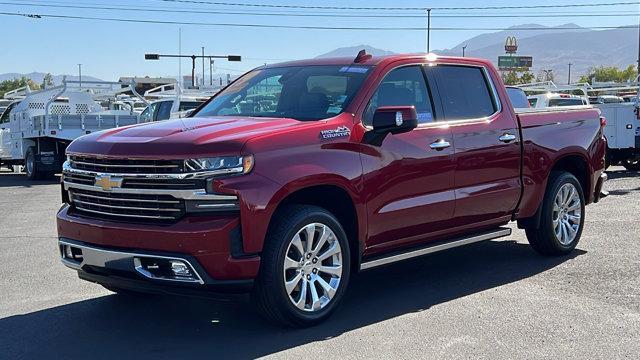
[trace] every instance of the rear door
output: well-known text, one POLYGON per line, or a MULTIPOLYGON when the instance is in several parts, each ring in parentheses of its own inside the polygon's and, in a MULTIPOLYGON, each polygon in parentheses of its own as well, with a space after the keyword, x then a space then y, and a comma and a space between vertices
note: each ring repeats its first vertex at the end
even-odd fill
POLYGON ((451 126, 453 141, 455 145, 455 200, 454 225, 469 228, 477 227, 505 220, 515 208, 520 195, 521 186, 520 181, 520 139, 517 121, 509 103, 502 103, 489 74, 489 70, 483 67, 462 65, 437 65, 433 70, 441 100, 445 119, 451 126))
POLYGON ((419 124, 418 128, 403 134, 388 135, 380 146, 367 145, 369 149, 361 153, 364 176, 363 192, 367 203, 368 221, 368 231, 367 250, 369 254, 403 245, 425 241, 426 235, 446 229, 453 214, 454 205, 453 178, 454 170, 452 137, 450 128, 439 126, 437 107, 431 94, 432 90, 428 84, 422 63, 396 67, 388 70, 371 96, 363 116, 363 124, 370 127, 375 109, 384 106, 415 106, 418 116, 419 124), (448 145, 437 150, 430 145, 441 141, 448 145))

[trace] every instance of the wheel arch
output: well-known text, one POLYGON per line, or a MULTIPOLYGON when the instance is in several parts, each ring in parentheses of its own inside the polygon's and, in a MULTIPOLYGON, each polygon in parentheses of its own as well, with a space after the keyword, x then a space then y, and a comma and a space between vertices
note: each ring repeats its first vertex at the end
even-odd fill
POLYGON ((590 171, 589 163, 585 155, 577 152, 573 152, 564 154, 558 157, 549 168, 544 181, 544 190, 537 205, 536 210, 532 217, 518 219, 518 228, 538 227, 540 223, 544 197, 546 193, 550 177, 553 172, 564 171, 572 174, 578 179, 585 198, 585 203, 589 203, 591 198, 591 180, 589 176, 590 171))
POLYGON ((560 157, 556 160, 551 168, 547 177, 547 182, 552 172, 557 171, 565 171, 570 173, 577 178, 581 186, 586 201, 588 202, 590 198, 591 180, 589 176, 590 169, 589 167, 589 163, 584 155, 576 153, 570 153, 572 154, 567 154, 560 157))
POLYGON ((351 249, 351 263, 352 269, 358 269, 359 267, 363 243, 360 239, 362 235, 361 226, 362 219, 358 212, 356 202, 344 186, 334 183, 329 184, 311 185, 297 188, 293 191, 291 191, 279 201, 269 221, 269 228, 270 228, 281 209, 288 205, 312 205, 320 207, 328 211, 335 216, 344 229, 351 249))

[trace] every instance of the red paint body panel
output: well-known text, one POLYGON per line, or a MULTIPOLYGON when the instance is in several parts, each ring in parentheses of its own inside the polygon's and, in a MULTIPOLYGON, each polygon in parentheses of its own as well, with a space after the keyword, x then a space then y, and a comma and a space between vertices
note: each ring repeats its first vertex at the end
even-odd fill
MULTIPOLYGON (((223 280, 254 278, 259 270, 259 257, 269 225, 279 204, 295 191, 315 186, 334 186, 343 190, 354 204, 357 218, 358 241, 362 255, 366 256, 428 241, 439 240, 503 224, 513 219, 533 216, 540 203, 551 168, 564 156, 577 155, 586 161, 589 181, 589 202, 593 199, 597 179, 604 167, 604 142, 597 111, 591 109, 515 114, 497 72, 488 61, 468 58, 439 58, 435 63, 484 66, 492 78, 503 109, 491 118, 450 124, 433 123, 403 134, 388 135, 380 147, 362 143, 363 135, 368 130, 361 121, 363 111, 382 78, 393 68, 404 65, 428 63, 424 55, 396 55, 369 59, 360 65, 372 66, 370 74, 343 113, 331 119, 304 122, 291 119, 229 117, 219 118, 188 118, 115 129, 79 138, 68 147, 67 152, 119 158, 179 159, 226 155, 254 155, 255 165, 251 173, 242 176, 216 180, 213 188, 220 193, 238 194, 241 208, 236 216, 187 217, 175 224, 162 226, 103 221, 75 216, 64 207, 57 216, 59 236, 107 247, 167 251, 194 255, 212 278, 223 280), (237 226, 241 227, 243 251, 250 257, 235 260, 230 254, 229 234, 237 226), (323 140, 319 131, 347 127, 351 135, 323 140), (430 150, 429 144, 440 139, 449 139, 453 146, 441 151, 430 150), (497 139, 505 132, 517 134, 516 142, 505 144, 497 139)), ((354 59, 315 59, 272 66, 350 64, 354 59)))

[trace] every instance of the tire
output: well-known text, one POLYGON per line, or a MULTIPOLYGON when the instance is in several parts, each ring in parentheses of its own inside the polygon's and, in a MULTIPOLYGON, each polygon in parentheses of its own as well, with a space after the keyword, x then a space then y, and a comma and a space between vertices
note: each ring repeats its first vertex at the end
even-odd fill
POLYGON ((30 147, 27 151, 25 159, 25 173, 28 179, 33 180, 42 179, 42 173, 38 171, 37 161, 35 159, 35 151, 33 147, 30 147))
POLYGON ((277 324, 292 327, 303 327, 315 325, 327 319, 336 309, 343 297, 349 281, 350 271, 350 250, 346 234, 338 220, 328 211, 317 206, 293 205, 284 208, 276 214, 268 232, 261 258, 260 271, 252 293, 253 300, 260 313, 268 320, 277 324), (310 236, 313 249, 309 251, 307 240, 310 236), (323 238, 322 245, 318 246, 323 238), (286 285, 287 280, 291 286, 286 285))
POLYGON ((626 160, 622 162, 622 164, 627 170, 632 171, 636 171, 640 170, 640 160, 638 159, 634 159, 636 160, 626 160))
POLYGON ((581 185, 575 176, 567 172, 552 172, 547 187, 541 208, 541 217, 538 227, 529 226, 525 229, 528 240, 533 249, 540 254, 554 256, 565 255, 571 252, 579 242, 584 225, 585 199, 581 185), (559 219, 554 222, 554 218, 559 219))

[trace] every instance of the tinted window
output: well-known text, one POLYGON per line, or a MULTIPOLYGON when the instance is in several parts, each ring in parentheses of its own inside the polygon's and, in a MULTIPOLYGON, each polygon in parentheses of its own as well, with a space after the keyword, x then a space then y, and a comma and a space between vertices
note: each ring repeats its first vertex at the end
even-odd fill
POLYGON ((8 106, 3 112, 0 118, 0 123, 8 123, 10 120, 10 113, 17 103, 13 103, 9 105, 8 106))
POLYGON ((409 66, 395 69, 386 75, 372 97, 365 112, 363 124, 367 125, 371 125, 374 113, 377 108, 387 106, 415 106, 419 123, 426 123, 434 121, 433 111, 431 100, 425 79, 421 66, 415 66, 409 66))
POLYGON ((140 122, 149 122, 154 120, 154 115, 158 107, 159 103, 152 103, 141 113, 140 118, 140 122))
POLYGON ((173 101, 164 101, 162 102, 161 102, 157 111, 156 119, 155 120, 157 121, 169 119, 171 114, 171 110, 173 105, 173 101))
POLYGON ((529 98, 529 103, 531 107, 536 107, 537 101, 538 103, 538 98, 529 98))
POLYGON ((529 102, 525 93, 522 89, 518 88, 511 87, 507 87, 506 90, 512 104, 514 108, 526 108, 530 107, 529 102))
POLYGON ((481 68, 461 66, 438 65, 432 69, 436 77, 446 119, 451 120, 472 119, 485 117, 493 114, 496 110, 493 99, 491 95, 490 87, 481 68))
POLYGON ((347 66, 298 66, 258 69, 248 73, 218 94, 194 116, 241 116, 264 117, 287 117, 299 120, 317 120, 332 117, 342 112, 360 87, 368 72, 370 67, 351 65, 347 66))
POLYGON ((584 105, 584 103, 582 99, 578 98, 553 98, 549 100, 549 107, 568 106, 584 105))
POLYGON ((179 105, 179 110, 180 112, 194 109, 198 107, 198 106, 202 104, 202 102, 194 101, 181 101, 179 105))

